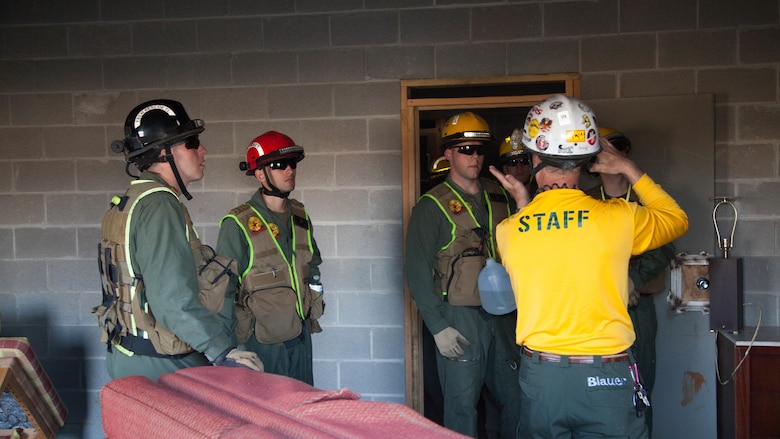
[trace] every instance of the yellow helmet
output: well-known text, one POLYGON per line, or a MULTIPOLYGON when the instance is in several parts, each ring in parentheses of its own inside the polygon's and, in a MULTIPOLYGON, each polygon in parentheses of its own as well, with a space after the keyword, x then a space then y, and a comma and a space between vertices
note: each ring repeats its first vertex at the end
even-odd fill
POLYGON ((604 127, 599 127, 599 136, 607 139, 617 150, 627 153, 631 150, 631 142, 629 138, 623 133, 612 128, 604 127))
POLYGON ((486 144, 491 143, 493 139, 487 122, 481 117, 472 112, 463 112, 455 115, 449 118, 442 129, 441 138, 441 147, 442 151, 453 146, 454 144, 466 141, 477 141, 486 144))
POLYGON ((505 162, 514 158, 518 158, 523 156, 527 156, 525 149, 521 143, 517 141, 513 141, 511 136, 507 136, 502 142, 499 148, 499 159, 501 163, 505 162))
POLYGON ((435 177, 442 174, 446 173, 450 170, 451 166, 448 160, 443 156, 442 156, 435 160, 431 167, 430 173, 431 177, 435 177))

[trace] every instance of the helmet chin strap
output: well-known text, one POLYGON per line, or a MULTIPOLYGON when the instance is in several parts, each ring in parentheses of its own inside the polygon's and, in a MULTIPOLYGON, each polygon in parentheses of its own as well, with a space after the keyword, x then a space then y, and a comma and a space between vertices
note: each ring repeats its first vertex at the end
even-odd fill
POLYGON ((265 166, 263 166, 262 168, 263 174, 264 172, 266 182, 270 188, 269 190, 265 185, 261 186, 262 193, 266 195, 282 198, 288 198, 291 192, 283 192, 278 189, 271 181, 270 177, 265 166))
POLYGON ((182 195, 184 195, 187 200, 191 200, 192 196, 187 190, 182 180, 177 168, 175 164, 174 158, 171 152, 171 146, 169 145, 165 147, 166 154, 158 159, 159 162, 167 162, 169 163, 182 195))

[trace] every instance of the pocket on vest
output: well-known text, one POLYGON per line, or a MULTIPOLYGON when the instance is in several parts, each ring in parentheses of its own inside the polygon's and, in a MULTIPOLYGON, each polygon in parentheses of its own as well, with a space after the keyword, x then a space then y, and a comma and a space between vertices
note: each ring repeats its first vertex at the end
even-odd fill
POLYGON ((297 296, 294 290, 289 287, 278 287, 255 291, 247 300, 247 305, 255 318, 255 334, 258 342, 269 344, 285 342, 299 335, 302 329, 302 323, 296 308, 297 296))

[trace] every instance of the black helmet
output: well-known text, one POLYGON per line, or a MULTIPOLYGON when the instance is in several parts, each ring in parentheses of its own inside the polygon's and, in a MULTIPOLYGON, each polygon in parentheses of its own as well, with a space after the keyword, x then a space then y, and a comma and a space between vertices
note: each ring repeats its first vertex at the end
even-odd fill
POLYGON ((205 130, 204 123, 201 119, 190 119, 186 111, 181 103, 173 100, 158 99, 143 103, 134 108, 128 115, 124 125, 125 139, 113 141, 111 148, 115 152, 124 152, 128 163, 134 163, 139 170, 143 171, 157 161, 157 157, 162 149, 182 142, 189 137, 196 136, 205 130))

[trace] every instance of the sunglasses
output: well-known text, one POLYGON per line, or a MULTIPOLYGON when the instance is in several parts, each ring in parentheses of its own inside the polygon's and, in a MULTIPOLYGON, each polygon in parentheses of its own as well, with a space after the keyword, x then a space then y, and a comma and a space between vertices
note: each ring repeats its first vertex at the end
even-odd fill
POLYGON ((457 152, 461 154, 468 155, 470 156, 476 154, 480 156, 485 156, 485 147, 481 145, 463 145, 457 147, 457 152))
POLYGON ((195 149, 199 148, 201 144, 199 140, 199 138, 196 134, 196 136, 192 136, 186 139, 185 141, 185 145, 186 149, 195 149))
POLYGON ((526 155, 524 155, 517 158, 513 158, 506 161, 505 164, 506 165, 510 166, 527 165, 530 163, 530 158, 526 155))
POLYGON ((298 161, 295 159, 282 159, 280 160, 276 160, 271 162, 267 165, 273 170, 286 170, 289 165, 293 170, 297 168, 298 161))

